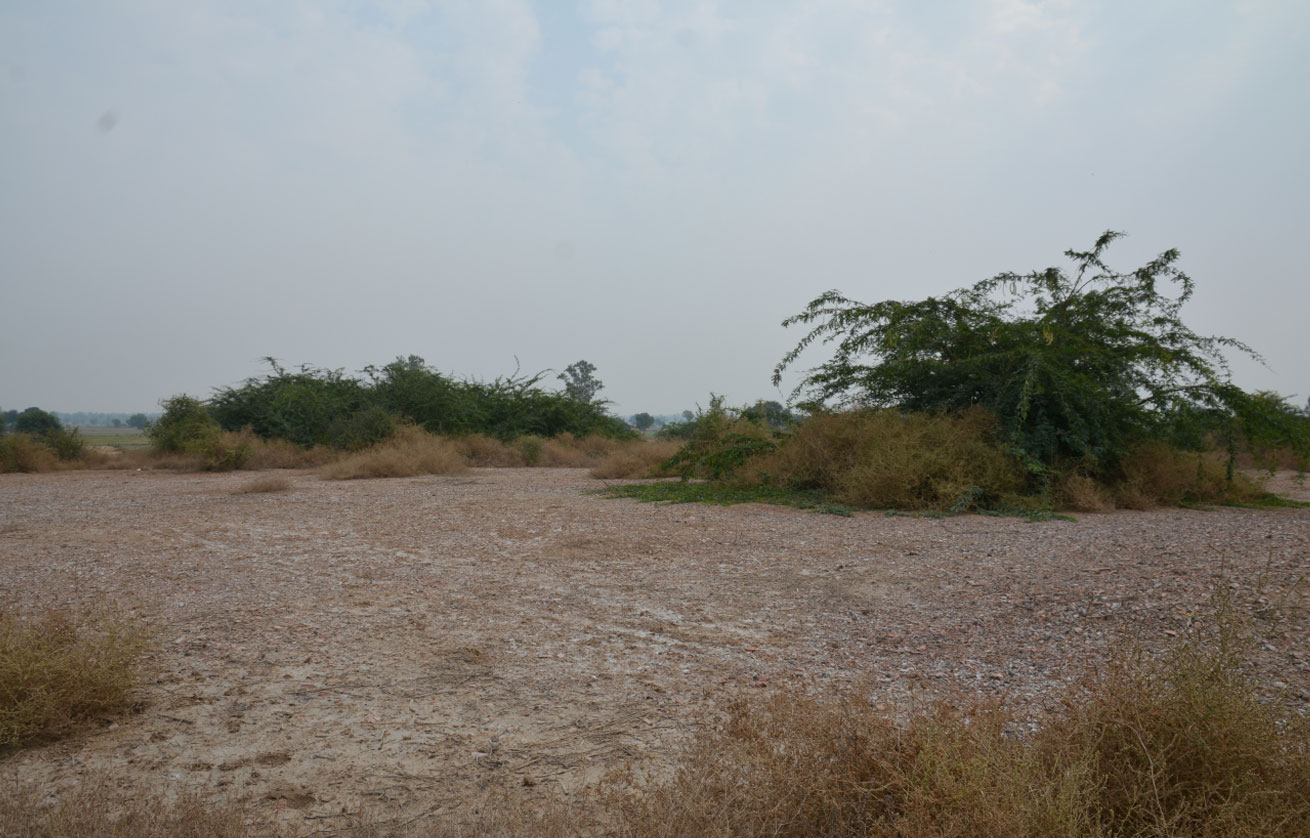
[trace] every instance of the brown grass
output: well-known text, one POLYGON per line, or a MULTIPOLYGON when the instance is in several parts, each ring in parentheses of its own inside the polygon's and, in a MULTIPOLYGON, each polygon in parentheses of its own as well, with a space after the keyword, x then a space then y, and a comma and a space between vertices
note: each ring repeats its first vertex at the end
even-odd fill
POLYGON ((276 493, 292 490, 292 482, 283 475, 263 475, 248 482, 233 490, 232 494, 276 493))
POLYGON ((659 476, 661 466, 671 458, 682 446, 680 442, 660 440, 636 440, 623 442, 592 467, 589 475, 595 478, 645 478, 659 476))
POLYGON ((54 610, 27 619, 9 611, 0 612, 0 748, 58 736, 84 721, 120 711, 128 706, 130 695, 136 683, 139 658, 150 642, 151 634, 134 619, 112 611, 105 610, 84 615, 72 615, 54 610))
POLYGON ((1158 506, 1175 506, 1184 502, 1243 501, 1253 499, 1259 488, 1249 479, 1239 474, 1229 483, 1224 465, 1203 454, 1180 451, 1160 442, 1149 442, 1134 447, 1124 459, 1121 468, 1122 474, 1107 487, 1117 507, 1132 509, 1148 509, 1158 506))
POLYGON ((0 473, 9 472, 36 473, 53 471, 61 467, 57 456, 50 448, 28 434, 11 433, 0 436, 0 473))
POLYGON ((341 458, 341 453, 322 446, 317 446, 307 449, 285 440, 259 440, 254 447, 252 455, 244 467, 253 470, 280 469, 306 469, 320 467, 341 458))
POLYGON ((524 465, 521 453, 508 444, 494 438, 482 435, 472 435, 454 438, 452 441, 457 449, 468 461, 470 465, 477 467, 516 467, 524 465))
POLYGON ((359 479, 457 473, 467 469, 467 461, 457 446, 449 440, 432 435, 417 427, 406 426, 398 429, 393 437, 364 451, 344 457, 321 468, 319 474, 328 479, 359 479))
POLYGON ((630 792, 620 799, 624 836, 867 836, 871 838, 963 838, 1157 836, 1228 836, 1232 838, 1288 838, 1310 834, 1310 722, 1291 711, 1263 705, 1240 673, 1231 634, 1221 621, 1220 628, 1196 634, 1159 662, 1127 654, 1107 672, 1090 673, 1067 692, 1062 710, 1038 719, 1036 732, 1023 734, 1022 719, 999 703, 977 700, 938 705, 897 724, 860 696, 782 692, 763 702, 737 701, 720 727, 699 737, 672 779, 630 792))
POLYGON ((182 794, 172 798, 156 793, 126 797, 115 787, 112 776, 92 778, 58 794, 53 802, 48 801, 45 791, 14 784, 0 792, 0 836, 40 836, 44 838, 249 838, 289 834, 266 823, 248 824, 244 811, 234 803, 206 801, 195 794, 182 794))
POLYGON ((842 503, 857 507, 909 509, 969 509, 1019 494, 1027 481, 1019 462, 993 445, 994 419, 980 408, 957 415, 902 414, 895 411, 864 411, 814 416, 802 423, 776 452, 751 460, 742 471, 744 476, 757 476, 780 485, 823 490, 842 503))
POLYGON ((1059 477, 1052 489, 1052 500, 1057 509, 1079 512, 1104 512, 1115 508, 1114 500, 1109 490, 1091 477, 1077 471, 1071 471, 1059 477))

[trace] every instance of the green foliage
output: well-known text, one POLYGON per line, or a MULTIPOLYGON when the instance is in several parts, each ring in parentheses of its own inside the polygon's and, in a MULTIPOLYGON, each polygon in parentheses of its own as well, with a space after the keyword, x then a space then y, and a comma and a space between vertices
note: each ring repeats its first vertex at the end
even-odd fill
POLYGON ((25 433, 35 436, 44 436, 49 433, 60 431, 64 428, 59 419, 53 414, 36 407, 31 407, 16 415, 14 422, 14 431, 21 433, 25 433))
POLYGON ((626 423, 605 413, 603 403, 577 400, 561 393, 548 393, 537 387, 543 376, 508 376, 488 382, 455 379, 427 366, 421 357, 411 355, 380 367, 366 367, 363 381, 334 371, 303 366, 296 372, 288 372, 271 359, 272 373, 262 378, 251 378, 238 387, 219 390, 210 402, 210 411, 221 427, 233 431, 247 427, 265 439, 285 439, 304 447, 318 444, 355 452, 392 436, 398 418, 412 422, 430 433, 453 436, 484 434, 508 441, 523 436, 554 437, 567 432, 579 437, 598 435, 620 438, 633 436, 626 423))
POLYGON ((342 430, 338 423, 347 423, 369 405, 368 394, 361 383, 340 372, 302 366, 296 373, 285 370, 273 358, 265 358, 274 372, 265 377, 248 379, 240 388, 221 388, 209 402, 211 414, 221 428, 233 431, 248 427, 264 439, 285 439, 303 447, 329 443, 329 429, 342 430))
POLYGON ((791 427, 796 423, 798 418, 795 413, 777 401, 766 401, 760 400, 750 407, 744 408, 739 412, 742 417, 751 421, 764 424, 775 430, 781 430, 791 427))
POLYGON ((650 414, 646 412, 642 412, 632 416, 630 423, 640 431, 645 431, 654 425, 654 417, 650 414))
MULTIPOLYGON (((67 430, 54 414, 35 407, 31 407, 15 415, 15 433, 28 435, 35 442, 43 445, 56 455, 58 459, 66 461, 76 460, 85 453, 85 442, 76 428, 67 430)), ((23 443, 17 443, 10 447, 6 460, 6 470, 29 470, 18 468, 18 453, 23 443)))
POLYGON ((348 416, 335 419, 327 428, 325 443, 335 449, 349 451, 361 451, 392 437, 398 427, 394 418, 386 409, 376 405, 358 411, 348 416))
POLYGON ((916 411, 957 411, 981 404, 998 416, 1005 441, 1035 474, 1049 472, 1072 460, 1112 468, 1134 442, 1149 437, 1196 445, 1205 430, 1244 413, 1251 403, 1229 381, 1223 348, 1254 354, 1247 346, 1231 338, 1198 336, 1180 320, 1178 312, 1194 291, 1191 279, 1175 266, 1179 253, 1171 249, 1129 274, 1114 271, 1103 261, 1106 248, 1122 234, 1107 231, 1089 251, 1066 251, 1075 266, 1072 276, 1055 267, 1027 274, 1004 273, 947 295, 916 302, 885 301, 870 305, 851 300, 829 290, 783 324, 812 328, 775 368, 774 381, 815 341, 836 342, 836 357, 809 372, 797 390, 815 404, 835 399, 845 404, 916 411), (1168 298, 1156 289, 1165 282, 1178 286, 1178 297, 1168 298))
POLYGON ((80 458, 85 452, 85 441, 76 428, 70 429, 61 428, 47 432, 40 438, 55 454, 60 460, 71 461, 80 458))
POLYGON ((126 424, 130 427, 140 430, 145 430, 149 424, 149 420, 145 413, 137 413, 132 415, 127 419, 126 424))
POLYGON ((711 395, 709 411, 700 411, 694 423, 687 444, 666 463, 666 468, 680 474, 684 479, 694 477, 716 480, 727 477, 735 472, 750 459, 773 451, 777 447, 778 439, 766 423, 745 417, 742 412, 723 407, 723 396, 711 395))
POLYGON ((586 403, 590 403, 594 401, 598 392, 604 387, 603 383, 595 377, 596 366, 585 360, 580 360, 567 367, 563 373, 556 377, 565 383, 565 391, 569 398, 586 403))

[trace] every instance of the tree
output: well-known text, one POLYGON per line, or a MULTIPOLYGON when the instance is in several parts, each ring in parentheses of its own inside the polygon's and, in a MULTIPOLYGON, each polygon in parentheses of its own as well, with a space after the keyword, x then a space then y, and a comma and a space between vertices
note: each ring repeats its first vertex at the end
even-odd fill
POLYGON ((692 422, 695 418, 695 414, 690 410, 684 410, 681 415, 685 423, 686 422, 692 422))
POLYGON ((111 420, 111 426, 115 428, 121 428, 123 425, 122 419, 116 417, 111 420))
POLYGON ((36 436, 43 436, 62 430, 62 424, 58 418, 52 414, 37 407, 31 407, 16 416, 15 423, 15 431, 36 436))
POLYGON ((145 430, 149 423, 148 417, 143 413, 137 413, 130 416, 127 420, 126 424, 130 427, 140 430, 145 430))
POLYGON ((655 421, 653 416, 645 411, 634 415, 631 419, 631 424, 639 430, 644 432, 651 427, 655 421))
POLYGON ((832 399, 846 406, 893 407, 908 411, 958 411, 978 404, 992 411, 999 420, 1004 441, 1037 474, 1074 461, 1112 468, 1132 443, 1148 437, 1200 446, 1205 429, 1238 422, 1249 397, 1231 383, 1222 349, 1235 349, 1259 359, 1248 346, 1231 338, 1198 336, 1179 319, 1180 307, 1193 295, 1193 281, 1175 266, 1180 254, 1172 248, 1129 274, 1113 271, 1103 259, 1107 247, 1123 234, 1106 231, 1088 251, 1065 251, 1074 264, 1072 276, 1055 267, 1022 275, 1006 272, 941 297, 914 302, 883 301, 869 306, 829 290, 782 324, 812 327, 775 368, 773 382, 815 341, 836 343, 835 357, 807 373, 792 398, 802 393, 816 407, 832 399), (1179 288, 1176 298, 1165 297, 1156 288, 1170 282, 1179 288))
POLYGON ((603 383, 595 377, 596 366, 585 360, 581 360, 569 366, 557 378, 564 382, 566 394, 571 398, 584 403, 592 403, 595 399, 596 394, 604 387, 603 383))

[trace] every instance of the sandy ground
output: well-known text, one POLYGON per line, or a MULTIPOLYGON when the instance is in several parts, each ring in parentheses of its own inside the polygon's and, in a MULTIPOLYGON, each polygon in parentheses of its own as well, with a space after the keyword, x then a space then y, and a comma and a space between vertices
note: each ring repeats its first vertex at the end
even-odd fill
MULTIPOLYGON (((255 476, 102 471, 0 476, 0 606, 24 610, 53 605, 88 608, 107 600, 145 615, 160 633, 140 711, 63 742, 0 755, 2 773, 55 792, 107 770, 127 794, 175 787, 227 795, 310 831, 343 827, 361 806, 394 817, 463 812, 499 788, 542 797, 575 794, 613 767, 667 767, 679 741, 734 693, 760 694, 783 685, 864 685, 889 703, 958 689, 1008 694, 1035 707, 1050 701, 1059 684, 1129 635, 1154 648, 1185 631, 1190 616, 1204 611, 1216 577, 1232 580, 1241 608, 1256 614, 1262 637, 1254 672, 1269 693, 1310 709, 1310 632, 1305 575, 1310 568, 1310 509, 1220 509, 1088 514, 1073 522, 980 517, 918 518, 870 512, 844 518, 769 506, 656 506, 583 494, 601 484, 577 470, 477 470, 455 477, 338 482, 290 472, 291 492, 238 494, 255 476)), ((1282 476, 1276 488, 1305 497, 1307 489, 1282 476)))

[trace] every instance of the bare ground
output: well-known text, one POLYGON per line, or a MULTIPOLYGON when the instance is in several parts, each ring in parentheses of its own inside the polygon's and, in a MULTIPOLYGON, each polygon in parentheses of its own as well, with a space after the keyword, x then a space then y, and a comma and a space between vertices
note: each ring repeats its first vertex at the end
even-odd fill
MULTIPOLYGON (((53 793, 107 771, 125 795, 183 787, 233 798, 311 832, 343 828, 361 807, 406 820, 422 813, 466 814, 497 789, 544 798, 578 793, 617 766, 659 770, 675 757, 677 743, 731 694, 790 685, 867 687, 896 707, 907 699, 964 690, 1005 693, 1034 708, 1050 701, 1061 683, 1131 637, 1154 649, 1185 630, 1191 616, 1205 611, 1216 578, 1238 582, 1237 601, 1263 631, 1253 672, 1268 692, 1310 710, 1310 619, 1304 606, 1310 562, 1310 509, 1222 509, 1082 514, 1076 522, 979 517, 917 518, 863 512, 850 519, 769 506, 653 506, 583 494, 599 485, 581 470, 477 470, 457 477, 337 482, 292 472, 290 492, 239 494, 253 476, 110 471, 0 476, 0 606, 27 610, 53 605, 87 608, 106 600, 141 611, 161 632, 140 711, 63 742, 0 755, 2 773, 53 793)), ((1304 497, 1307 489, 1281 476, 1273 488, 1304 497)))

